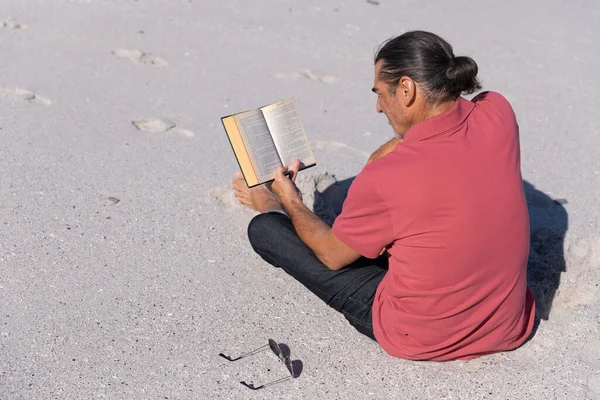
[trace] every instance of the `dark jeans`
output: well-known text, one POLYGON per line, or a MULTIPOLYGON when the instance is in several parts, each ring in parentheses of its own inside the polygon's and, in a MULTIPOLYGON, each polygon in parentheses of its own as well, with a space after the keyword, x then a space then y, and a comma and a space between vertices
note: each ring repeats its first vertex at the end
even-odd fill
POLYGON ((377 287, 387 271, 387 257, 381 257, 375 260, 367 259, 362 257, 353 263, 337 271, 333 271, 326 267, 306 245, 300 240, 289 218, 285 215, 275 212, 270 212, 256 216, 250 223, 248 229, 249 240, 254 250, 266 261, 274 266, 281 268, 320 298, 329 306, 342 313, 349 322, 353 326, 361 333, 375 340, 372 325, 372 305, 377 287))

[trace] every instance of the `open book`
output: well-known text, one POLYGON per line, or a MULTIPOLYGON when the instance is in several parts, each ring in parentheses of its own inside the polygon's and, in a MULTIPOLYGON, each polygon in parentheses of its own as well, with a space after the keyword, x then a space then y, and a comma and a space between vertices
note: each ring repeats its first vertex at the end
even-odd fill
POLYGON ((275 168, 279 166, 292 166, 296 158, 301 161, 301 170, 314 166, 316 162, 308 141, 304 128, 297 112, 293 97, 261 108, 223 117, 222 122, 247 185, 251 187, 268 182, 273 180, 275 168))

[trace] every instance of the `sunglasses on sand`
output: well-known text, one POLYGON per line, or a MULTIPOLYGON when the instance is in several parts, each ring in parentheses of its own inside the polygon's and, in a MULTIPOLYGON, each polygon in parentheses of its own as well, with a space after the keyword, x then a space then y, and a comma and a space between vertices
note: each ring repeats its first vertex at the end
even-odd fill
POLYGON ((251 351, 243 354, 235 358, 221 353, 218 355, 233 363, 234 362, 239 360, 256 354, 264 351, 270 349, 286 367, 290 375, 256 387, 253 383, 247 383, 244 381, 239 382, 244 386, 253 390, 257 390, 279 383, 295 378, 299 375, 299 371, 296 371, 293 363, 289 356, 285 355, 280 345, 272 339, 269 339, 267 344, 251 351))

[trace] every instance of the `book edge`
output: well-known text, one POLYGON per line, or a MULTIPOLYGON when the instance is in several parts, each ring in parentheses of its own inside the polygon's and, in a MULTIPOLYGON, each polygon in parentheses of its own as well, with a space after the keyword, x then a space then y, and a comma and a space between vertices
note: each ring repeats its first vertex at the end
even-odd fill
MULTIPOLYGON (((225 125, 225 121, 224 120, 228 118, 232 118, 233 122, 235 123, 239 133, 239 126, 237 126, 237 122, 235 118, 236 113, 228 116, 220 118, 231 148, 237 163, 240 170, 248 187, 253 187, 260 183, 255 184, 251 186, 249 185, 247 177, 241 164, 237 153, 236 152, 230 136, 225 125)), ((243 141, 243 137, 240 133, 240 138, 243 144, 245 150, 247 154, 248 160, 253 172, 255 181, 260 182, 251 158, 249 154, 246 146, 243 141)))

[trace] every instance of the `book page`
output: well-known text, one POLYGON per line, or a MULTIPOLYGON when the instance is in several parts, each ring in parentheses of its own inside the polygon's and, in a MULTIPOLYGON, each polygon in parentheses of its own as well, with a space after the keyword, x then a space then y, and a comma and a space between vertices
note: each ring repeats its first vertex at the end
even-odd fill
POLYGON ((314 165, 316 162, 309 145, 308 139, 303 126, 296 109, 295 104, 293 99, 288 99, 283 101, 261 108, 262 113, 263 113, 283 165, 291 166, 296 159, 300 160, 304 166, 314 165))
POLYGON ((275 168, 283 165, 281 161, 265 120, 260 110, 253 110, 238 114, 235 117, 242 136, 256 173, 261 183, 273 179, 274 171, 275 168))

